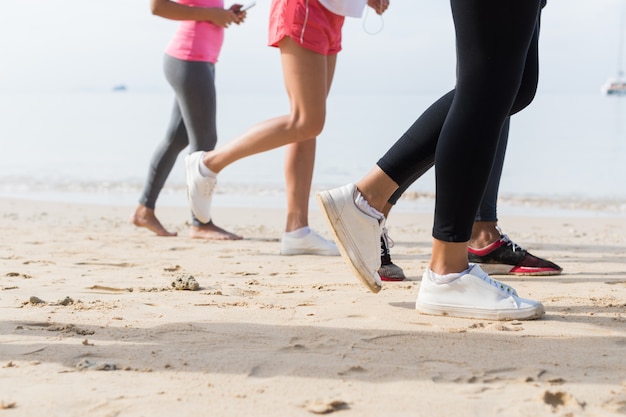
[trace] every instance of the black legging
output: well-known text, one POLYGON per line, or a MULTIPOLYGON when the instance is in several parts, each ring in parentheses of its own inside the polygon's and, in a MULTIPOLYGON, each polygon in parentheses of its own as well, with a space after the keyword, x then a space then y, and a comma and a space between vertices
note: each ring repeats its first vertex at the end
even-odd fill
POLYGON ((433 104, 377 163, 379 167, 404 190, 435 163, 436 175, 436 201, 433 237, 442 241, 465 242, 471 237, 472 225, 489 179, 501 135, 508 117, 526 107, 534 97, 537 81, 537 42, 540 0, 451 0, 457 40, 458 76, 456 88, 433 104))

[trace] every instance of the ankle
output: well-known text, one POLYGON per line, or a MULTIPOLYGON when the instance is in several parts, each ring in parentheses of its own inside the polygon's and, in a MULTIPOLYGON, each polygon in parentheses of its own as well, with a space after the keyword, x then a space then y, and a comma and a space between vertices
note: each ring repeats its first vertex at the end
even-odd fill
POLYGON ((214 171, 209 168, 207 164, 207 157, 206 159, 207 152, 204 152, 202 156, 199 161, 199 165, 198 167, 200 174, 204 177, 210 177, 214 178, 217 176, 217 172, 214 171))
POLYGON ((426 271, 426 275, 433 283, 438 284, 446 284, 451 282, 455 280, 468 273, 469 273, 469 266, 468 268, 460 272, 449 273, 445 274, 438 274, 434 272, 430 268, 426 271))
POLYGON ((292 238, 303 238, 308 235, 311 231, 309 226, 305 226, 291 231, 287 231, 285 232, 285 236, 292 238))
POLYGON ((357 195, 355 199, 355 203, 358 208, 364 213, 379 220, 384 219, 384 214, 379 211, 370 205, 367 199, 362 195, 360 191, 357 191, 357 195))
POLYGON ((453 242, 443 241, 435 238, 433 240, 432 253, 429 267, 435 274, 444 275, 462 272, 469 268, 469 265, 467 251, 467 243, 463 242, 453 242))
POLYGON ((501 235, 500 230, 499 232, 497 221, 476 221, 473 226, 471 238, 468 243, 469 246, 475 249, 481 249, 486 247, 500 239, 501 235))

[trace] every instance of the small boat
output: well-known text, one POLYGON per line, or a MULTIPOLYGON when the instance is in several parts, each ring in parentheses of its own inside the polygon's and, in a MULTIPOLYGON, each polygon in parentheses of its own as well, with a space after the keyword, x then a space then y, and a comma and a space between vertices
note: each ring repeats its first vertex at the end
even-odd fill
POLYGON ((601 90, 604 95, 626 95, 626 78, 623 78, 622 74, 620 73, 619 77, 610 79, 605 82, 602 87, 601 90))
POLYGON ((118 84, 120 85, 115 85, 112 90, 115 92, 123 92, 127 91, 127 89, 126 85, 122 84, 118 84))
POLYGON ((624 43, 624 39, 626 36, 626 6, 623 6, 621 20, 619 37, 618 58, 617 62, 618 64, 618 76, 615 78, 610 78, 601 86, 601 92, 605 95, 610 95, 617 96, 626 95, 626 77, 624 76, 623 65, 624 43))

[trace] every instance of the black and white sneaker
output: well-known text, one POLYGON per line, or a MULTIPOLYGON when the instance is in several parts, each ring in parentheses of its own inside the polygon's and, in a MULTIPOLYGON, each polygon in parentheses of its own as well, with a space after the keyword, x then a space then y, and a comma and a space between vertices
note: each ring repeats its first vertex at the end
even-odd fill
POLYGON ((402 281, 406 279, 406 277, 402 269, 391 261, 390 253, 390 249, 395 243, 389 238, 387 230, 384 226, 382 229, 381 242, 381 266, 378 271, 378 272, 382 281, 402 281))

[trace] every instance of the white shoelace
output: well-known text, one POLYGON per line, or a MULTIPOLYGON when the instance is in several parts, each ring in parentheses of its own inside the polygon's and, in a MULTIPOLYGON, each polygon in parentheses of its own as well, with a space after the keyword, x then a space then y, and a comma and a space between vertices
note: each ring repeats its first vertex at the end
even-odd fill
POLYGON ((215 189, 216 183, 215 179, 206 177, 205 176, 201 182, 200 190, 204 197, 210 197, 215 189))
MULTIPOLYGON (((493 286, 506 293, 517 297, 518 295, 515 289, 499 281, 492 278, 487 274, 483 270, 482 274, 471 274, 481 279, 485 282, 492 286, 493 286)), ((470 272, 475 266, 470 268, 470 272)))
POLYGON ((511 246, 512 251, 514 252, 518 249, 522 251, 525 250, 520 246, 518 245, 509 238, 507 234, 503 233, 500 227, 496 225, 496 228, 500 234, 501 236, 500 241, 506 242, 507 246, 511 246))
POLYGON ((388 233, 388 229, 384 226, 382 226, 381 231, 381 236, 384 242, 387 249, 394 247, 394 241, 389 237, 388 233))

